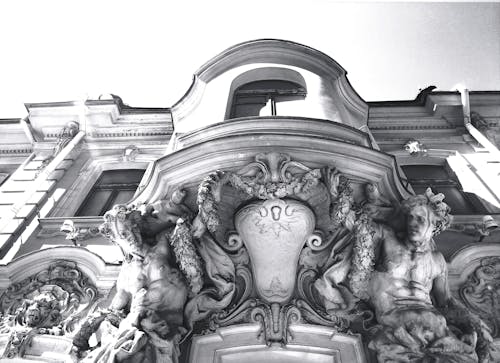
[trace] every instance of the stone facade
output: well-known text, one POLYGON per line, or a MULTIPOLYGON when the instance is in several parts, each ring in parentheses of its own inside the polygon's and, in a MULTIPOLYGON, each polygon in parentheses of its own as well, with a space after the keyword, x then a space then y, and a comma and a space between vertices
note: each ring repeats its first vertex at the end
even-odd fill
POLYGON ((348 83, 345 70, 327 55, 303 45, 279 40, 258 40, 234 46, 200 67, 186 96, 170 108, 136 108, 125 105, 119 97, 110 95, 94 100, 26 105, 28 116, 21 120, 0 120, 0 304, 1 308, 0 361, 33 362, 265 362, 339 362, 414 361, 499 362, 500 333, 499 329, 500 219, 500 92, 438 92, 429 87, 411 101, 365 102, 348 83), (140 182, 132 183, 132 173, 144 173, 140 182))

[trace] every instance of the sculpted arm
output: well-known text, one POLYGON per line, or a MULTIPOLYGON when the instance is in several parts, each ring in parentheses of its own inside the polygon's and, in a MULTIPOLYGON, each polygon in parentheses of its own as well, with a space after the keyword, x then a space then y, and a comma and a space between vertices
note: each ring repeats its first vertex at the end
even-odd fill
POLYGON ((439 308, 445 307, 448 303, 451 297, 448 281, 448 274, 447 265, 443 255, 438 252, 434 252, 434 261, 436 266, 439 270, 438 275, 433 282, 432 293, 434 297, 436 303, 439 308))

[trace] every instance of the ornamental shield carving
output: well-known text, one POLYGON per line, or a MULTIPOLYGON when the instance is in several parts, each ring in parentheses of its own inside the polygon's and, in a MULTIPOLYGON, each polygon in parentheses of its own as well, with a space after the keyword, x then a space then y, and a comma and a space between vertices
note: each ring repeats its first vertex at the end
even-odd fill
POLYGON ((292 296, 295 285, 299 255, 305 243, 309 240, 320 238, 313 234, 315 226, 315 218, 313 212, 305 205, 297 201, 289 199, 273 199, 269 200, 254 202, 242 208, 235 216, 235 226, 239 235, 231 238, 240 238, 248 250, 252 266, 256 288, 261 298, 270 303, 286 303, 292 296))

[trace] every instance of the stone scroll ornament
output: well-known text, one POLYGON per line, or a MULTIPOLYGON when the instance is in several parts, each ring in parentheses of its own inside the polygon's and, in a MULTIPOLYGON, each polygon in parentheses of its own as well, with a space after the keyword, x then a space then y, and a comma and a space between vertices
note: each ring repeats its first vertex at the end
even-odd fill
MULTIPOLYGON (((306 322, 331 326, 344 331, 349 328, 342 320, 326 312, 319 305, 317 291, 306 293, 312 282, 304 277, 306 270, 318 278, 319 271, 303 268, 304 251, 325 251, 336 237, 328 234, 328 243, 324 241, 325 232, 336 229, 328 217, 321 222, 316 217, 328 212, 330 196, 322 169, 312 169, 299 162, 291 160, 290 156, 278 153, 258 154, 254 161, 237 172, 214 172, 201 183, 198 202, 201 218, 213 234, 223 225, 218 209, 224 188, 232 188, 241 194, 244 202, 234 215, 234 231, 228 233, 227 239, 222 245, 236 265, 237 291, 230 307, 210 315, 209 332, 219 327, 240 323, 257 322, 263 327, 261 333, 269 344, 273 342, 287 343, 289 335, 288 325, 295 322, 306 322)), ((338 214, 344 213, 355 219, 350 205, 344 206, 340 200, 336 206, 338 214)), ((339 226, 343 217, 337 216, 339 226)), ((350 196, 344 196, 347 203, 350 196)))
POLYGON ((214 241, 200 217, 195 215, 183 201, 187 194, 183 189, 177 189, 170 198, 136 208, 132 206, 118 205, 106 213, 101 228, 102 233, 121 248, 124 254, 124 260, 116 284, 116 293, 108 308, 97 310, 89 316, 74 337, 73 342, 77 358, 86 362, 178 362, 180 341, 188 335, 194 323, 211 312, 228 305, 234 291, 234 264, 214 241), (96 331, 101 338, 96 346, 90 347, 89 340, 96 331))
POLYGON ((468 277, 459 290, 459 295, 465 306, 480 317, 488 326, 491 330, 493 337, 500 338, 500 257, 487 257, 480 260, 480 264, 468 277))
POLYGON ((245 271, 245 283, 252 277, 243 293, 239 294, 229 307, 212 315, 210 319, 210 329, 245 322, 260 322, 265 341, 287 343, 290 336, 288 326, 296 322, 305 322, 333 327, 340 331, 361 333, 380 362, 428 361, 478 362, 497 361, 488 329, 482 321, 450 296, 447 281, 447 267, 443 257, 436 249, 432 236, 446 229, 450 222, 449 208, 443 201, 444 196, 427 190, 425 194, 410 198, 398 206, 392 205, 381 196, 375 184, 365 184, 363 201, 355 202, 354 191, 347 177, 334 168, 313 169, 292 160, 286 155, 273 153, 257 156, 255 162, 236 173, 213 173, 202 185, 204 199, 199 200, 200 214, 215 233, 221 222, 217 209, 224 185, 238 190, 248 198, 234 215, 235 232, 229 234, 225 249, 238 254, 237 271, 245 271), (321 196, 326 194, 330 211, 321 208, 321 196), (329 223, 325 224, 317 217, 323 212, 329 213, 329 223), (278 264, 281 269, 271 269, 278 264))
POLYGON ((2 346, 0 350, 4 352, 2 358, 23 358, 26 347, 30 346, 32 340, 35 336, 47 334, 56 335, 72 335, 89 312, 94 309, 99 300, 97 289, 79 269, 74 262, 60 260, 51 264, 45 269, 37 273, 11 285, 0 297, 1 316, 0 331, 2 346))

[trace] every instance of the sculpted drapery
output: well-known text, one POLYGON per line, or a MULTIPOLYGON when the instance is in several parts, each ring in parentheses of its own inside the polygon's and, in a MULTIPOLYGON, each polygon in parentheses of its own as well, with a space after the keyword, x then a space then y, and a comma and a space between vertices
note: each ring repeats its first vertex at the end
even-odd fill
POLYGON ((217 328, 244 323, 260 323, 265 343, 287 345, 289 338, 289 326, 295 323, 316 324, 335 328, 340 332, 360 334, 379 362, 494 362, 491 338, 485 325, 451 296, 448 285, 446 263, 431 237, 447 228, 450 222, 449 210, 441 194, 434 195, 431 190, 396 205, 385 200, 375 184, 367 183, 364 189, 364 199, 360 201, 347 177, 334 168, 312 169, 283 154, 271 153, 256 156, 255 161, 237 172, 214 172, 207 176, 198 187, 196 214, 184 202, 187 193, 181 189, 172 193, 171 198, 139 207, 116 206, 106 214, 102 231, 123 250, 125 258, 116 286, 116 294, 109 308, 97 311, 87 319, 74 339, 74 344, 83 360, 95 362, 178 362, 180 342, 192 333, 203 334, 214 332, 217 328), (220 209, 221 201, 229 188, 233 188, 230 201, 236 201, 229 222, 220 209), (90 334, 99 330, 101 346, 87 354, 90 334), (201 321, 204 328, 195 327, 201 321))

